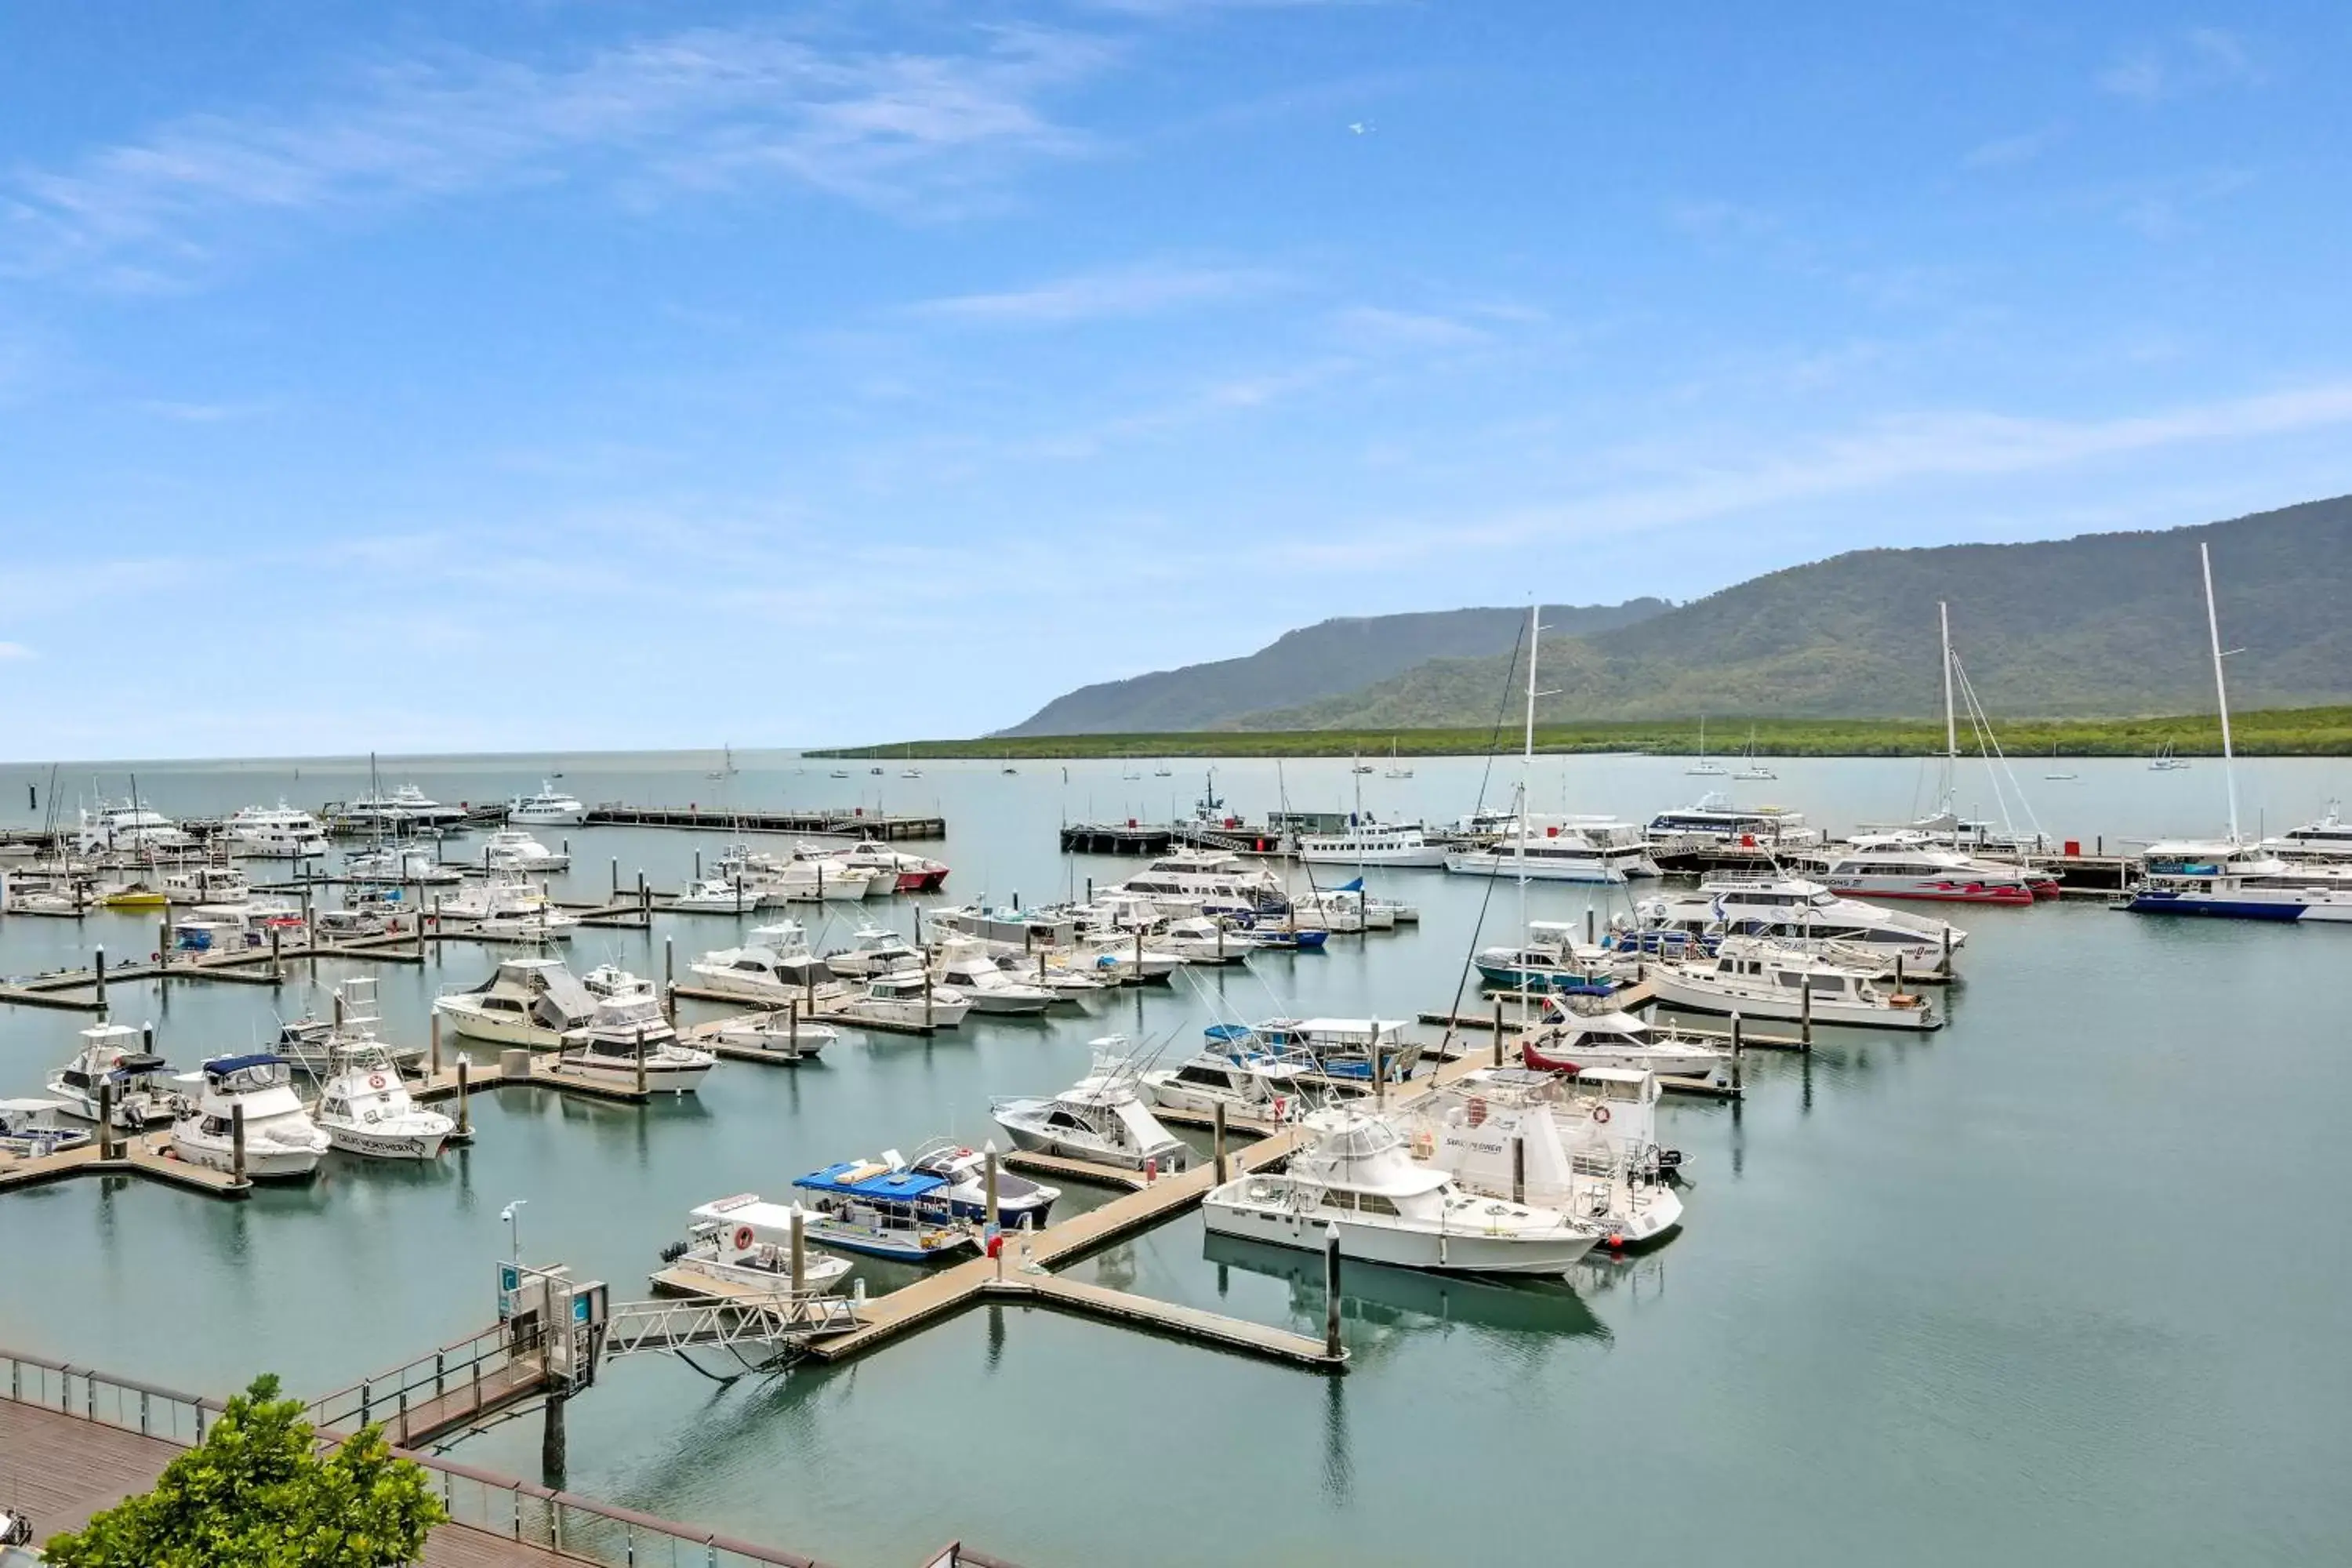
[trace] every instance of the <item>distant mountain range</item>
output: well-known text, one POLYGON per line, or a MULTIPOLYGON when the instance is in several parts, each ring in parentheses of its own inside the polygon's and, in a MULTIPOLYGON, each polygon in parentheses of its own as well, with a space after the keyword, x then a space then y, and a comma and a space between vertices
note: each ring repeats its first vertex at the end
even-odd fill
MULTIPOLYGON (((1085 687, 1055 700, 1024 722, 1002 732, 1007 736, 1192 731, 1231 727, 1263 710, 1339 699, 1433 661, 1470 662, 1511 652, 1527 620, 1526 609, 1473 608, 1373 617, 1341 617, 1287 633, 1256 654, 1085 687)), ((1637 624, 1672 608, 1664 600, 1641 599, 1612 606, 1547 608, 1545 622, 1567 633, 1593 634, 1637 624)))
MULTIPOLYGON (((2233 707, 2286 709, 2352 702, 2352 496, 2193 527, 2027 543, 1858 551, 1765 575, 1677 607, 1658 600, 1546 611, 1538 717, 1553 722, 1714 716, 1913 717, 1940 710, 1937 602, 1949 603, 1955 647, 1981 703, 1994 715, 2125 716, 2196 711, 2212 700, 2196 542, 2211 544, 2223 638, 2243 650, 2229 666, 2233 707)), ((1491 724, 1505 693, 1523 684, 1525 609, 1471 610, 1331 621, 1286 635, 1257 654, 1088 687, 1055 700, 1007 736, 1213 730, 1381 730, 1491 724)))

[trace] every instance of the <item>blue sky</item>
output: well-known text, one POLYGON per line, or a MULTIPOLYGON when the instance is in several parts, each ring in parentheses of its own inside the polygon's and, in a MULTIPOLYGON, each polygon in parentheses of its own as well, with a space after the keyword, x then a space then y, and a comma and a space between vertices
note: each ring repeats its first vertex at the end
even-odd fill
POLYGON ((0 754, 18 758, 787 743, 977 732, 1078 683, 1243 651, 1323 616, 1463 605, 1685 597, 1844 548, 2173 526, 2352 489, 2344 80, 2352 20, 2341 5, 1808 5, 921 0, 792 6, 621 3, 166 4, 13 7, 0 40, 0 754))

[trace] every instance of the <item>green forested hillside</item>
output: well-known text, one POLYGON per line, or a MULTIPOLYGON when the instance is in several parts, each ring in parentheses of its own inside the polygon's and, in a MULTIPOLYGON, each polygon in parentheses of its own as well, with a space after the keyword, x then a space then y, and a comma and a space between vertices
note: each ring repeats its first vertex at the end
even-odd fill
MULTIPOLYGON (((2352 498, 2337 498, 2206 526, 2032 543, 1860 551, 1759 578, 1625 627, 1543 641, 1538 717, 1555 722, 1723 714, 1864 718, 1932 714, 1940 705, 1937 602, 1949 602, 1954 642, 1980 700, 1994 714, 2057 716, 2178 713, 2210 706, 2212 688, 2196 544, 2210 542, 2224 640, 2242 652, 2229 662, 2233 702, 2248 709, 2322 706, 2352 697, 2352 498)), ((1383 730, 1485 724, 1523 677, 1512 655, 1433 659, 1354 691, 1304 704, 1274 705, 1233 722, 1244 730, 1383 730)))
MULTIPOLYGON (((1256 709, 1315 701, 1360 689, 1433 658, 1494 656, 1513 648, 1525 609, 1471 608, 1371 617, 1343 617, 1290 632, 1255 654, 1086 687, 1068 693, 1003 733, 1011 736, 1097 733, 1112 731, 1186 731, 1228 725, 1256 709)), ((1548 607, 1545 617, 1568 632, 1597 632, 1631 625, 1670 608, 1660 599, 1642 599, 1617 605, 1548 607)))

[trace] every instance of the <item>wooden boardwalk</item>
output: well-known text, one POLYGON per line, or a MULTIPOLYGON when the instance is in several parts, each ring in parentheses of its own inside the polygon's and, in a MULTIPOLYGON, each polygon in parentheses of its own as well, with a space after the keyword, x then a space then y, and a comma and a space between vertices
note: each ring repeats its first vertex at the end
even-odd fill
MULTIPOLYGON (((171 1460, 184 1451, 179 1444, 35 1405, 17 1403, 0 1393, 0 1470, 9 1503, 31 1516, 41 1539, 84 1526, 93 1515, 132 1495, 151 1489, 171 1460)), ((423 1568, 544 1568, 577 1559, 454 1522, 434 1531, 420 1560, 423 1568)))
POLYGON ((171 1156, 169 1133, 121 1135, 113 1158, 102 1158, 96 1142, 71 1151, 22 1161, 0 1155, 0 1193, 75 1176, 130 1173, 228 1199, 249 1196, 251 1181, 239 1182, 229 1173, 184 1162, 171 1156))

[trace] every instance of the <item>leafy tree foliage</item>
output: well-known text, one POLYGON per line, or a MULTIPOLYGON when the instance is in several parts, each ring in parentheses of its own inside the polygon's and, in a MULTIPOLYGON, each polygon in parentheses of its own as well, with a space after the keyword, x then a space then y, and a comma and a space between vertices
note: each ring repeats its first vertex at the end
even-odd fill
POLYGON ((264 1374, 231 1402, 202 1444, 172 1460, 153 1490, 97 1515, 82 1531, 54 1537, 45 1550, 56 1568, 392 1568, 419 1555, 427 1532, 446 1516, 421 1467, 394 1457, 379 1428, 371 1426, 322 1458, 299 1401, 279 1397, 278 1379, 264 1374))

